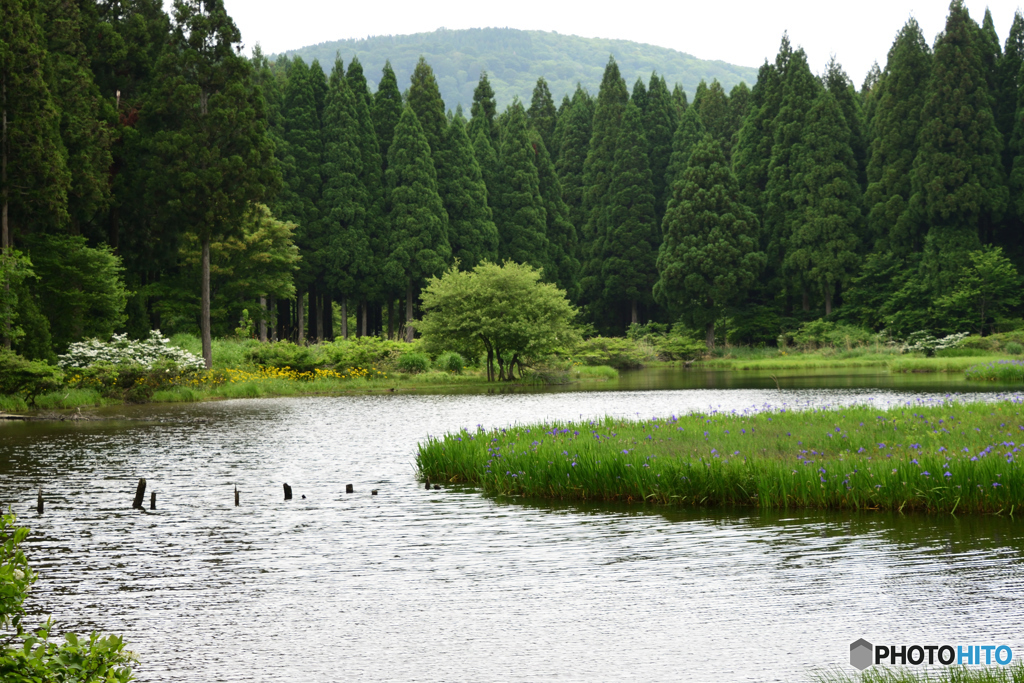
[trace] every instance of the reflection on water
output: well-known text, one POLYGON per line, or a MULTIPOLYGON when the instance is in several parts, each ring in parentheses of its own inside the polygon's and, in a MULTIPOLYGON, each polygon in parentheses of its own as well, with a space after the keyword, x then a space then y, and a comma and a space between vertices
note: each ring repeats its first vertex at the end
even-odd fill
POLYGON ((547 393, 518 395, 380 396, 233 401, 187 406, 118 408, 129 420, 118 423, 11 424, 0 427, 0 503, 11 505, 33 529, 30 558, 43 575, 32 597, 35 614, 54 613, 65 628, 125 633, 142 660, 139 677, 146 681, 541 680, 796 680, 813 667, 847 662, 849 643, 862 636, 873 642, 1005 642, 1019 649, 1024 616, 1010 601, 1022 587, 1020 525, 1007 518, 775 513, 649 509, 637 506, 541 504, 483 497, 471 490, 424 491, 414 475, 415 443, 425 435, 457 428, 605 415, 663 415, 714 406, 732 410, 781 401, 793 406, 872 401, 881 405, 913 399, 912 394, 873 390, 773 389, 547 393), (142 475, 157 494, 158 511, 145 515, 129 509, 137 477, 142 475), (34 516, 35 488, 42 484, 48 499, 46 515, 34 516), (295 500, 282 501, 282 482, 294 487, 295 500), (242 507, 233 507, 232 487, 241 489, 242 507))

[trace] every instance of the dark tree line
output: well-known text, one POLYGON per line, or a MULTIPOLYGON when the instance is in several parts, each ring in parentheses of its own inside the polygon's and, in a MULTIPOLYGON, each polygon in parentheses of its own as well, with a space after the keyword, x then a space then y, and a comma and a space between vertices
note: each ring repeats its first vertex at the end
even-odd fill
POLYGON ((954 0, 944 31, 930 47, 913 18, 898 33, 886 61, 857 89, 834 59, 818 76, 785 36, 774 62, 764 62, 752 87, 700 82, 692 100, 656 73, 628 88, 611 58, 596 97, 582 88, 556 105, 542 76, 528 103, 516 101, 499 113, 486 73, 481 73, 469 115, 447 110, 431 67, 421 57, 404 91, 387 63, 372 93, 359 61, 307 64, 300 58, 241 57, 241 37, 219 1, 177 0, 168 16, 158 0, 13 0, 1 25, 0 94, 4 117, 2 185, 4 340, 26 356, 47 358, 77 338, 116 331, 201 330, 207 355, 211 336, 232 333, 243 308, 260 323, 260 337, 306 341, 353 335, 414 336, 420 290, 455 262, 466 271, 484 261, 511 260, 541 268, 545 279, 565 290, 596 330, 616 334, 634 322, 677 320, 704 334, 710 346, 723 331, 733 343, 768 343, 799 322, 822 317, 898 334, 990 329, 1014 302, 985 303, 980 322, 976 311, 987 273, 1007 273, 1024 264, 1024 18, 1018 13, 1002 48, 987 13, 981 26, 954 0))

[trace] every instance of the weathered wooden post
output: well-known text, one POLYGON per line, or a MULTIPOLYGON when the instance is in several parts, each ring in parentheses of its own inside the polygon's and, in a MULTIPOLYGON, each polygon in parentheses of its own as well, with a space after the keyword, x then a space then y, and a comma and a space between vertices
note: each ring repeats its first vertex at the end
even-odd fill
POLYGON ((156 495, 155 491, 152 491, 150 497, 150 510, 155 510, 156 508, 156 495))
POLYGON ((346 487, 346 493, 353 493, 354 489, 353 484, 347 484, 346 487))
POLYGON ((377 489, 373 489, 372 491, 371 489, 371 495, 374 496, 378 495, 378 491, 377 489))
POLYGON ((239 506, 239 492, 236 485, 234 489, 234 502, 235 506, 239 506))
POLYGON ((292 488, 285 482, 283 486, 284 488, 284 500, 292 500, 292 488))
POLYGON ((44 505, 41 486, 38 491, 37 502, 37 514, 43 514, 44 509, 44 505))
POLYGON ((143 504, 146 487, 146 481, 144 478, 140 478, 138 484, 134 501, 132 507, 135 509, 143 509, 143 504))
POLYGON ((431 483, 429 479, 429 477, 426 478, 425 489, 427 490, 431 490, 431 483))

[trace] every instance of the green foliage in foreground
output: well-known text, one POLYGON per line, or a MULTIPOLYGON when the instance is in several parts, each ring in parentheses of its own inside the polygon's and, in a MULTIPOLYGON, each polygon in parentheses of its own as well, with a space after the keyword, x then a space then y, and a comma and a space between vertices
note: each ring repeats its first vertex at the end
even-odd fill
POLYGON ((420 444, 417 462, 420 472, 433 480, 476 485, 493 494, 574 500, 644 502, 670 505, 916 511, 970 513, 1011 513, 1024 503, 1024 477, 1015 442, 1024 439, 1024 408, 1020 398, 993 404, 921 404, 885 410, 864 406, 795 412, 701 413, 637 421, 608 418, 577 423, 559 423, 453 433, 420 444))
POLYGON ((24 622, 25 610, 23 604, 38 576, 29 566, 21 546, 28 536, 29 529, 15 526, 16 517, 12 514, 0 515, 0 641, 0 679, 7 683, 52 682, 71 683, 125 683, 135 679, 130 666, 136 661, 134 655, 125 649, 125 642, 118 636, 101 636, 94 632, 86 640, 71 632, 64 635, 65 642, 59 645, 48 640, 54 624, 50 619, 36 631, 27 631, 24 622))
POLYGON ((849 673, 843 670, 828 671, 816 673, 810 679, 816 683, 1024 683, 1024 664, 1018 661, 1004 667, 996 666, 984 668, 969 668, 965 666, 944 667, 936 671, 927 672, 909 668, 889 668, 873 667, 861 672, 849 673))

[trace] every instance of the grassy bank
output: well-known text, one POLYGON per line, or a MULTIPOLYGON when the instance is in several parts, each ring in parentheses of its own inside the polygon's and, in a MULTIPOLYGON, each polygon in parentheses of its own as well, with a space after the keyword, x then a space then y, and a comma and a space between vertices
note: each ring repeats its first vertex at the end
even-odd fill
MULTIPOLYGON (((224 368, 160 379, 146 399, 131 402, 175 403, 225 399, 317 395, 343 395, 409 391, 442 391, 456 387, 487 387, 577 382, 599 382, 617 378, 619 372, 607 366, 574 368, 555 377, 531 375, 511 383, 488 382, 484 373, 479 371, 465 371, 460 374, 442 371, 415 373, 382 372, 372 368, 355 368, 342 372, 323 370, 300 372, 285 368, 262 368, 249 366, 241 368, 224 368)), ((69 386, 59 391, 38 395, 32 407, 18 396, 0 396, 0 412, 26 412, 31 409, 44 410, 73 409, 80 407, 118 404, 122 401, 104 393, 102 386, 86 386, 83 379, 72 374, 69 386)))
POLYGON ((862 672, 848 672, 844 670, 827 671, 814 674, 810 679, 815 683, 1024 683, 1024 664, 1018 661, 1006 666, 994 666, 983 668, 971 668, 964 666, 945 667, 929 672, 908 668, 894 668, 872 667, 862 672))
POLYGON ((431 439, 419 446, 417 463, 423 477, 478 486, 492 494, 588 501, 648 502, 668 505, 916 511, 968 513, 1010 513, 1024 504, 1024 475, 1018 461, 1018 441, 1024 441, 1024 404, 1017 400, 991 404, 918 405, 889 410, 861 407, 794 412, 787 411, 740 414, 708 413, 639 421, 607 420, 513 427, 485 432, 462 432, 431 439))

